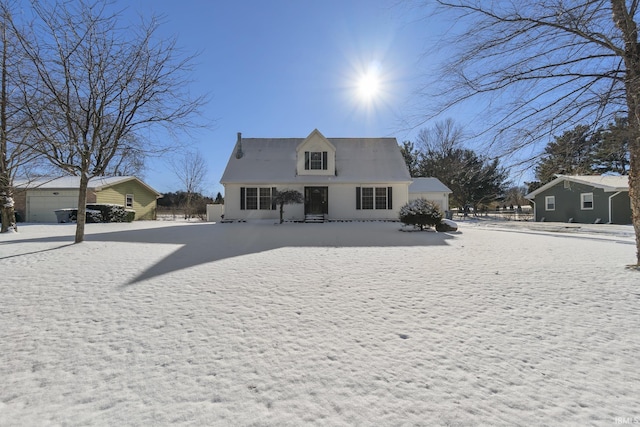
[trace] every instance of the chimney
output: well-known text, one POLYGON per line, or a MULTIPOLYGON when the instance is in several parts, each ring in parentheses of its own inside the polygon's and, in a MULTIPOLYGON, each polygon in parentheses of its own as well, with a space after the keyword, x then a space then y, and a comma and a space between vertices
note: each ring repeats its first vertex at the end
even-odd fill
POLYGON ((242 136, 241 132, 238 132, 237 135, 237 144, 236 155, 235 155, 237 159, 241 159, 242 158, 244 154, 242 148, 242 136))

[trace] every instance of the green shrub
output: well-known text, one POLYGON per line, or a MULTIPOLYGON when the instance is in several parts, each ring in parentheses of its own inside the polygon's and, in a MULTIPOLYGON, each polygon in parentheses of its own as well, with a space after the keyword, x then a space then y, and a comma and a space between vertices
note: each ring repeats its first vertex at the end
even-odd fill
POLYGON ((441 222, 443 215, 438 205, 431 201, 422 198, 411 201, 402 207, 399 212, 399 217, 401 222, 407 225, 412 225, 418 227, 422 230, 426 227, 437 226, 441 222))
MULTIPOLYGON (((127 211, 124 206, 120 205, 112 204, 87 204, 87 209, 96 210, 100 212, 102 218, 101 221, 104 222, 130 222, 128 219, 129 215, 127 211)), ((135 217, 135 211, 134 214, 135 217)))

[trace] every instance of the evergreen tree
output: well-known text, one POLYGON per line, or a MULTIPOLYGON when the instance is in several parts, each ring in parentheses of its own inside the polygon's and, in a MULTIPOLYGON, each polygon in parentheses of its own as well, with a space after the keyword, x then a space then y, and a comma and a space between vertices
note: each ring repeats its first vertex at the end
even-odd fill
POLYGON ((402 206, 399 212, 400 221, 404 224, 417 226, 422 230, 426 227, 437 226, 442 221, 443 215, 439 208, 439 206, 433 202, 422 198, 413 200, 402 206))
POLYGON ((538 163, 535 170, 537 180, 544 184, 549 182, 554 179, 556 174, 567 174, 572 175, 589 174, 593 172, 592 166, 595 160, 595 142, 591 137, 591 133, 588 126, 580 125, 575 128, 565 132, 547 145, 542 158, 538 163))
POLYGON ((499 165, 498 159, 491 160, 485 157, 479 156, 472 150, 464 149, 452 149, 443 153, 430 152, 425 155, 420 165, 420 176, 433 177, 437 178, 452 190, 452 202, 460 207, 469 205, 476 209, 481 205, 495 200, 503 195, 507 182, 507 171, 499 165))

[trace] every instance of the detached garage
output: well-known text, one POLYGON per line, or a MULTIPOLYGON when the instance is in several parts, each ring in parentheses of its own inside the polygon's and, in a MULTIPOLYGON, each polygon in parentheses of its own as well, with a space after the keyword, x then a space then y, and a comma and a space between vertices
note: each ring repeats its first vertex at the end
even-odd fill
POLYGON ((448 211, 449 209, 449 196, 452 192, 447 186, 442 183, 439 179, 430 177, 425 177, 421 178, 412 178, 413 180, 409 187, 409 200, 414 200, 420 198, 426 199, 438 204, 443 212, 448 211))
MULTIPOLYGON (((77 208, 78 197, 79 177, 70 176, 59 178, 39 178, 35 180, 16 182, 15 199, 16 211, 26 222, 47 223, 53 223, 57 222, 55 211, 60 209, 71 208, 77 208)), ((87 191, 87 203, 95 203, 123 205, 128 209, 133 209, 136 213, 135 220, 151 220, 156 218, 157 200, 162 195, 134 176, 121 176, 119 177, 97 177, 90 180, 87 191)))

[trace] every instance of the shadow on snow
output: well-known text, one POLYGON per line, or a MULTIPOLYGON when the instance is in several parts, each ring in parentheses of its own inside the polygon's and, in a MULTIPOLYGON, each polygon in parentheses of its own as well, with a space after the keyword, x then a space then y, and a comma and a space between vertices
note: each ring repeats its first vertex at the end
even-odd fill
MULTIPOLYGON (((124 286, 130 285, 165 274, 195 266, 229 258, 252 254, 288 247, 401 247, 447 245, 446 240, 454 238, 452 234, 431 232, 400 232, 400 223, 372 223, 346 223, 304 224, 286 223, 281 225, 270 223, 243 223, 221 224, 209 223, 187 224, 155 228, 122 230, 112 232, 92 233, 88 226, 85 242, 119 242, 151 244, 182 244, 180 248, 141 273, 124 286)), ((15 242, 52 242, 73 240, 73 236, 52 237, 20 240, 15 242)))

